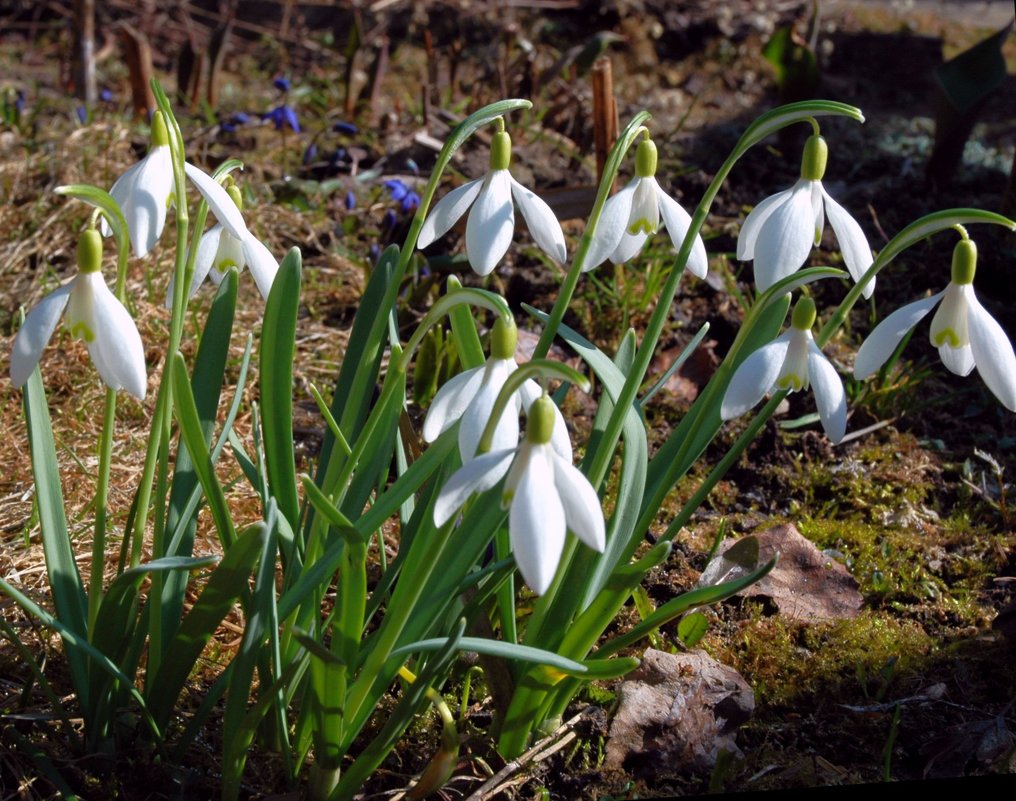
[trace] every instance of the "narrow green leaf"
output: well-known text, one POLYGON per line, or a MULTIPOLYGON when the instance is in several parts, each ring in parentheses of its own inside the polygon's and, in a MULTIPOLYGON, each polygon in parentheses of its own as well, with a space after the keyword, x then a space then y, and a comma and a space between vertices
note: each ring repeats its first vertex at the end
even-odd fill
POLYGON ((283 259, 266 303, 260 354, 260 400, 262 412, 263 437, 270 494, 276 499, 281 513, 295 531, 299 524, 299 506, 293 437, 293 372, 296 326, 300 300, 301 278, 301 260, 299 248, 292 248, 283 259))
POLYGON ((684 645, 689 648, 694 647, 702 638, 708 630, 708 618, 701 612, 696 611, 683 617, 678 624, 677 633, 679 638, 684 645))
MULTIPOLYGON (((581 663, 561 656, 555 653, 534 647, 474 637, 461 637, 456 648, 461 651, 469 651, 497 657, 545 665, 556 668, 570 675, 580 675, 587 672, 587 668, 581 663)), ((392 658, 407 657, 413 653, 438 650, 446 645, 445 638, 434 638, 415 642, 394 649, 391 654, 392 658)))
MULTIPOLYGON (((462 306, 456 306, 449 314, 453 342, 458 353, 459 360, 464 370, 481 366, 485 362, 485 358, 472 313, 469 308, 462 306)), ((447 280, 447 289, 449 293, 461 287, 461 282, 454 276, 449 276, 447 280)))

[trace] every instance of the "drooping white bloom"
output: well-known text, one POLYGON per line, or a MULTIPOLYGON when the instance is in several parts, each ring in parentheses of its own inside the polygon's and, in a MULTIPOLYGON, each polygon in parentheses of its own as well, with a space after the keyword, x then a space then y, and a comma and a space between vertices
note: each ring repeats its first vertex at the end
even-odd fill
POLYGON ((91 358, 105 384, 115 390, 124 389, 139 399, 144 399, 147 384, 144 351, 140 335, 129 313, 108 288, 100 271, 102 241, 98 232, 92 229, 84 231, 78 246, 79 274, 46 297, 29 312, 15 339, 11 356, 11 380, 15 387, 21 388, 33 372, 61 317, 65 313, 67 330, 85 342, 91 358))
MULTIPOLYGON (((856 220, 824 190, 821 180, 825 171, 828 149, 822 136, 814 135, 808 139, 802 161, 801 178, 789 189, 765 199, 755 207, 745 220, 738 237, 737 259, 744 261, 753 259, 756 285, 760 293, 800 269, 807 259, 812 247, 820 243, 826 214, 840 246, 847 269, 854 280, 858 281, 872 264, 872 252, 864 234, 856 220)), ((865 285, 863 294, 866 298, 871 296, 875 283, 873 279, 865 285)))
POLYGON ((877 371, 889 358, 907 333, 935 307, 939 307, 932 321, 930 335, 932 344, 937 347, 943 363, 954 374, 966 376, 976 367, 986 385, 1006 408, 1016 412, 1016 354, 1002 327, 983 307, 976 297, 972 284, 976 267, 976 244, 971 240, 962 238, 954 250, 951 280, 945 290, 932 296, 904 306, 892 313, 876 326, 856 355, 854 373, 856 378, 863 379, 877 371))
POLYGON ((523 579, 539 595, 547 591, 554 577, 564 546, 566 531, 570 530, 589 547, 602 552, 605 546, 605 527, 602 510, 597 494, 587 479, 571 462, 570 446, 567 457, 560 454, 551 442, 554 423, 554 404, 545 394, 533 402, 528 419, 526 440, 517 447, 495 450, 468 461, 450 478, 440 492, 434 508, 435 523, 440 526, 447 523, 472 494, 490 489, 507 476, 501 499, 502 507, 509 509, 509 534, 511 547, 523 579))
POLYGON ((448 231, 462 215, 469 211, 466 228, 466 251, 470 266, 480 275, 488 275, 508 250, 514 231, 514 204, 518 204, 532 236, 539 247, 557 262, 563 263, 567 256, 564 238, 559 222, 550 207, 534 193, 517 182, 510 174, 511 140, 505 130, 501 129, 492 136, 490 156, 490 170, 483 178, 471 181, 451 191, 436 204, 422 226, 417 243, 419 248, 425 248, 448 231))
MULTIPOLYGON (((583 272, 591 270, 607 259, 616 264, 627 262, 640 251, 650 236, 656 233, 661 225, 668 231, 674 248, 679 250, 690 228, 692 218, 677 202, 663 191, 655 177, 657 162, 657 150, 653 140, 646 138, 639 143, 636 153, 636 177, 625 187, 606 201, 583 266, 583 272)), ((708 261, 701 235, 697 235, 686 268, 699 278, 704 278, 708 270, 708 261)))
MULTIPOLYGON (((161 235, 165 225, 168 207, 173 198, 174 180, 167 128, 161 112, 156 110, 152 119, 152 147, 145 157, 122 174, 111 187, 110 194, 118 203, 126 221, 133 250, 138 257, 144 257, 150 252, 161 235)), ((108 236, 111 232, 104 219, 101 228, 103 234, 108 236)))
MULTIPOLYGON (((278 270, 278 262, 264 244, 244 227, 242 237, 237 237, 220 222, 204 233, 199 243, 195 258, 194 271, 189 289, 189 297, 193 297, 207 276, 218 286, 229 267, 236 267, 239 272, 248 266, 261 294, 266 300, 278 270)), ((241 194, 234 184, 226 191, 226 200, 240 210, 242 203, 241 194)), ((172 278, 167 290, 166 307, 172 307, 174 282, 172 278)), ((216 193, 217 203, 225 202, 216 193)), ((218 185, 214 180, 210 179, 211 184, 218 185)))
POLYGON ((846 401, 844 389, 836 370, 815 344, 811 331, 816 316, 814 300, 802 298, 794 309, 791 328, 747 357, 734 373, 721 404, 721 416, 725 421, 739 416, 753 407, 768 393, 775 390, 797 391, 811 387, 814 393, 819 414, 826 434, 835 443, 842 439, 846 430, 846 401))
MULTIPOLYGON (((498 317, 491 334, 491 356, 483 365, 459 373, 444 384, 434 396, 424 422, 422 433, 425 441, 432 442, 455 423, 459 421, 458 440, 460 456, 464 463, 475 456, 483 432, 491 415, 496 400, 508 376, 518 368, 514 356, 517 339, 517 328, 498 317)), ((519 436, 519 412, 524 409, 528 415, 532 404, 542 393, 538 384, 530 379, 524 383, 519 393, 515 394, 495 427, 491 450, 511 449, 517 445, 519 436)), ((554 405, 555 420, 552 435, 552 445, 560 453, 570 459, 571 447, 565 421, 559 409, 554 405)))

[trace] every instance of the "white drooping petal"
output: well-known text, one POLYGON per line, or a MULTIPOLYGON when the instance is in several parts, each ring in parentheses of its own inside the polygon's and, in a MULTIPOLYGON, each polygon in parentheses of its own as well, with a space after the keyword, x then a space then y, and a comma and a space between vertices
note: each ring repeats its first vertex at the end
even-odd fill
POLYGON ((466 250, 469 263, 479 275, 488 275, 509 249, 514 229, 514 207, 511 190, 511 178, 508 170, 496 170, 489 172, 469 214, 466 227, 466 250))
POLYGON ((968 295, 968 329, 973 357, 979 373, 987 386, 1005 407, 1011 411, 1016 411, 1016 357, 1013 347, 1001 326, 983 307, 977 299, 971 286, 968 295))
POLYGON ((567 461, 556 456, 552 457, 554 473, 554 480, 565 514, 567 528, 588 546, 599 552, 603 552, 605 545, 605 524, 599 499, 593 487, 583 473, 567 461))
POLYGON ((613 252, 608 257, 610 261, 616 264, 622 264, 628 261, 637 255, 643 248, 647 240, 649 235, 643 231, 633 235, 625 230, 613 252))
POLYGON ((630 234, 643 233, 647 235, 655 233, 659 227, 659 196, 662 192, 655 177, 637 177, 634 182, 635 187, 632 200, 628 223, 625 230, 630 234))
MULTIPOLYGON (((190 286, 188 296, 193 297, 215 264, 223 229, 221 224, 217 224, 203 234, 199 242, 194 265, 194 272, 190 286)), ((171 308, 173 295, 175 276, 171 278, 167 292, 166 304, 167 308, 171 308)))
POLYGON ((975 361, 970 344, 966 344, 957 348, 948 345, 942 345, 938 350, 943 365, 951 372, 957 375, 965 377, 971 373, 975 366, 975 361))
MULTIPOLYGON (((172 163, 168 144, 152 148, 143 159, 123 174, 114 184, 109 193, 116 200, 124 215, 133 249, 138 257, 144 257, 151 251, 163 230, 173 190, 172 163)), ((103 226, 103 232, 108 231, 108 226, 103 226)))
MULTIPOLYGON (((822 194, 828 218, 835 234, 848 270, 854 281, 858 282, 873 262, 871 248, 860 226, 852 216, 823 189, 822 194)), ((876 279, 872 278, 865 286, 863 292, 864 298, 869 298, 874 290, 876 279)))
POLYGON ((846 399, 843 385, 834 367, 812 341, 809 345, 808 365, 810 382, 824 430, 831 441, 837 444, 843 437, 846 430, 846 399))
POLYGON ((484 374, 484 366, 464 371, 452 377, 439 388, 432 401, 423 424, 422 433, 425 441, 433 442, 446 430, 459 420, 478 390, 484 374))
MULTIPOLYGON (((131 166, 120 175, 109 190, 109 195, 115 199, 122 212, 126 211, 124 207, 132 192, 133 184, 136 179, 136 173, 141 169, 145 162, 145 157, 131 166)), ((100 215, 100 232, 105 237, 112 235, 112 230, 107 221, 105 215, 100 215)))
POLYGON ((525 444, 529 451, 526 467, 519 476, 511 502, 509 517, 509 534, 512 551, 524 581, 536 594, 543 594, 549 588, 557 569, 564 546, 566 527, 565 511, 555 487, 551 451, 546 445, 525 444))
MULTIPOLYGON (((571 464, 573 455, 570 438, 565 420, 559 408, 555 403, 554 408, 554 422, 551 437, 551 447, 564 460, 571 464)), ((520 392, 523 409, 528 416, 529 409, 533 402, 543 394, 543 390, 534 380, 530 379, 523 383, 520 392)))
POLYGON ((721 405, 721 417, 725 420, 729 420, 742 414, 758 403, 766 393, 772 389, 783 365, 789 345, 791 331, 787 331, 748 356, 737 369, 728 386, 721 405))
MULTIPOLYGON (((463 461, 471 458, 475 455, 481 438, 491 416, 495 402, 508 376, 515 368, 514 362, 510 360, 490 358, 484 365, 482 379, 472 398, 461 416, 458 435, 459 450, 463 461)), ((519 431, 518 415, 520 402, 516 399, 514 403, 509 403, 495 427, 490 450, 514 449, 518 445, 519 431)))
POLYGON ((241 213, 227 191, 214 179, 199 168, 189 163, 185 163, 184 167, 187 176, 200 192, 219 223, 238 240, 242 240, 248 232, 241 213))
POLYGON ((548 204, 527 188, 517 182, 509 175, 512 194, 521 211, 531 235, 538 246, 553 259, 559 263, 564 263, 568 257, 563 232, 559 222, 548 204))
POLYGON ((635 186, 634 180, 605 201, 604 205, 582 268, 582 272, 588 272, 603 263, 617 247, 628 223, 635 186))
POLYGON ((108 288, 99 272, 79 275, 80 288, 74 291, 88 291, 91 295, 93 340, 86 342, 92 360, 106 385, 115 390, 123 388, 140 400, 144 399, 147 387, 146 368, 143 344, 136 326, 128 311, 108 288))
POLYGON ((267 299, 279 267, 278 262, 265 245, 252 234, 248 234, 242 241, 242 247, 244 260, 253 277, 262 297, 267 299))
POLYGON ((470 460, 451 476, 442 488, 435 503, 434 512, 434 521, 437 526, 442 526, 452 518, 472 494, 486 491, 495 486, 507 472, 515 453, 514 448, 500 451, 493 451, 470 460))
MULTIPOLYGON (((659 207, 664 226, 668 232, 675 249, 679 250, 687 234, 691 224, 691 216, 681 207, 679 203, 659 189, 658 196, 659 207)), ((697 235, 687 262, 687 268, 691 273, 700 278, 705 278, 708 271, 708 258, 701 235, 697 235)))
POLYGON ((754 207, 745 220, 738 235, 736 258, 741 261, 751 260, 755 258, 755 248, 759 233, 772 214, 784 203, 789 200, 793 189, 788 189, 775 194, 762 201, 754 207))
POLYGON ((13 386, 20 389, 26 382, 40 360, 41 354, 51 337, 67 304, 77 277, 48 295, 26 315, 24 323, 15 337, 10 360, 10 375, 13 386))
POLYGON ((781 279, 794 273, 804 264, 813 246, 814 234, 814 222, 810 182, 802 179, 795 185, 786 201, 775 209, 765 222, 758 234, 754 250, 754 270, 757 289, 762 293, 781 279))
POLYGON ((854 377, 859 380, 866 378, 874 373, 886 362, 909 331, 934 308, 944 296, 944 291, 940 293, 902 307, 893 312, 878 324, 858 350, 855 358, 854 377))
POLYGON ((433 208, 421 228, 417 242, 417 247, 422 249, 428 246, 446 233, 474 202, 482 187, 483 179, 476 179, 456 188, 445 195, 433 208))

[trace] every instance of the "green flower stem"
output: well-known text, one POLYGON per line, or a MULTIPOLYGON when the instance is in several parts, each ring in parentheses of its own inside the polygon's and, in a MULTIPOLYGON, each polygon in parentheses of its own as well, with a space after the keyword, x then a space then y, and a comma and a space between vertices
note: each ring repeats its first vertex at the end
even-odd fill
POLYGON ((592 210, 578 248, 534 351, 533 358, 545 358, 574 294, 605 203, 610 193, 624 156, 640 134, 646 130, 644 125, 652 116, 644 110, 635 116, 616 141, 606 162, 592 210))

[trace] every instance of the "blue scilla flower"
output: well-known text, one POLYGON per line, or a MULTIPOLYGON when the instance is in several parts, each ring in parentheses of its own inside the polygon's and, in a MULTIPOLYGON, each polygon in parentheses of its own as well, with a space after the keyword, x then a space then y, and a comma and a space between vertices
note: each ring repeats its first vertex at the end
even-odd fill
POLYGON ((346 209, 351 211, 355 208, 356 204, 356 198, 354 193, 350 189, 347 193, 345 200, 345 205, 346 209))
POLYGON ((312 163, 316 160, 318 153, 317 145, 312 142, 306 147, 302 160, 303 165, 307 165, 312 163))
POLYGON ((393 230, 397 223, 397 218, 394 211, 392 209, 388 209, 385 213, 382 219, 381 226, 382 230, 393 230))
POLYGON ((277 77, 273 82, 274 87, 283 92, 288 92, 291 87, 291 83, 289 79, 285 77, 277 77))
POLYGON ((301 131, 300 124, 295 110, 286 103, 276 108, 265 114, 261 115, 263 120, 270 120, 273 124, 276 130, 281 130, 287 126, 297 133, 301 131))
POLYGON ((113 101, 114 97, 113 92, 108 88, 103 88, 100 92, 99 97, 102 102, 108 103, 113 101))
POLYGON ((401 208, 404 213, 414 212, 420 204, 421 200, 419 195, 415 191, 409 190, 404 196, 401 201, 401 208))
POLYGON ((390 192, 392 200, 398 202, 403 200, 410 191, 407 185, 399 179, 391 179, 383 182, 383 184, 390 192))
POLYGON ((349 135, 356 135, 358 132, 358 128, 355 124, 343 121, 339 121, 334 124, 333 131, 349 135))
POLYGON ((87 108, 83 105, 77 105, 75 109, 76 114, 78 119, 81 124, 86 124, 88 119, 88 112, 87 108))

